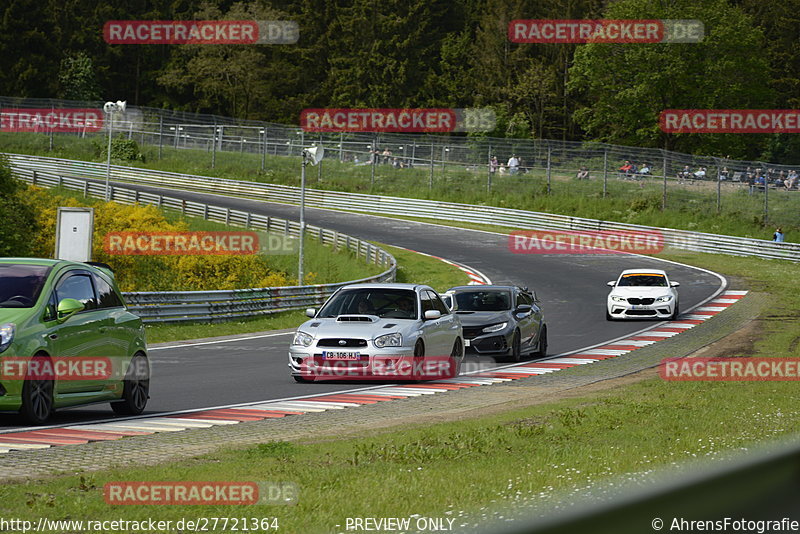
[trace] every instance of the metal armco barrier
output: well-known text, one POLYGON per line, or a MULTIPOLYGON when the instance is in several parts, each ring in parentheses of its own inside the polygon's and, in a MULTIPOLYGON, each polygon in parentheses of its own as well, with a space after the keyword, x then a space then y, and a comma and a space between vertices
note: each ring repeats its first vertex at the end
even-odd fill
MULTIPOLYGON (((379 274, 368 278, 340 283, 298 286, 207 291, 145 292, 124 292, 129 309, 141 317, 145 323, 162 323, 194 321, 222 321, 319 306, 338 288, 349 284, 367 282, 393 282, 396 274, 396 260, 391 254, 368 242, 331 230, 306 224, 306 236, 318 239, 322 244, 331 244, 336 249, 348 249, 368 262, 387 267, 379 274)), ((295 237, 299 236, 300 226, 298 222, 246 212, 118 187, 113 187, 111 200, 125 204, 149 204, 177 210, 188 216, 195 216, 232 225, 295 237)), ((105 185, 59 172, 58 165, 29 167, 13 164, 14 173, 23 180, 44 187, 62 187, 83 192, 87 196, 105 198, 105 185)))
MULTIPOLYGON (((497 207, 321 190, 306 188, 306 206, 321 208, 351 210, 388 215, 398 215, 503 226, 526 230, 531 229, 625 231, 647 231, 662 233, 665 246, 701 252, 800 261, 800 243, 777 243, 766 240, 637 225, 497 207)), ((191 175, 121 166, 111 166, 111 180, 156 186, 179 188, 185 190, 223 194, 274 202, 293 204, 299 203, 299 188, 287 186, 191 175)), ((13 169, 17 172, 46 171, 64 177, 105 179, 106 164, 26 155, 8 154, 13 169)))

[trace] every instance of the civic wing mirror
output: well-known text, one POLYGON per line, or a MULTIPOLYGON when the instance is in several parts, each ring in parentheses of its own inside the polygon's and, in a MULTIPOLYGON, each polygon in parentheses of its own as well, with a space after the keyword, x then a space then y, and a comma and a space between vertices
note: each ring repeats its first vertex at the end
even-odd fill
POLYGON ((514 314, 522 314, 531 312, 532 308, 532 306, 527 304, 521 304, 516 307, 514 314))

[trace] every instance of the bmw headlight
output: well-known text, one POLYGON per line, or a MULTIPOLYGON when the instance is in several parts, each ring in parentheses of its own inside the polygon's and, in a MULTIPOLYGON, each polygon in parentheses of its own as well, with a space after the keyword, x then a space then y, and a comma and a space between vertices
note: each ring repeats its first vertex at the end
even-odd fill
POLYGON ((656 302, 667 302, 671 301, 673 297, 670 295, 663 295, 665 296, 661 296, 655 299, 656 302))
POLYGON ((483 334, 484 333, 488 333, 497 332, 502 330, 507 326, 507 322, 502 322, 504 323, 500 323, 488 326, 482 329, 483 334))
POLYGON ((615 295, 611 295, 610 297, 612 301, 617 302, 626 302, 627 299, 624 297, 619 296, 615 295))
POLYGON ((11 344, 14 338, 15 332, 15 323, 6 323, 0 326, 0 353, 4 352, 11 344))
POLYGON ((402 335, 399 333, 392 333, 377 337, 374 341, 375 346, 379 348, 390 347, 397 347, 402 346, 402 335))
POLYGON ((297 345, 301 346, 308 347, 312 344, 313 340, 313 336, 310 335, 301 331, 297 331, 292 342, 292 345, 297 345))

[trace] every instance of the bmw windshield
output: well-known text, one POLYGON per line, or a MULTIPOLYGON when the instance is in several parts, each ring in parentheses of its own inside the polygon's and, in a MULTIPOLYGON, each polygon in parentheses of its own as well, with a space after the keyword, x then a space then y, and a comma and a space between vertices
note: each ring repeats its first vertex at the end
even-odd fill
POLYGON ((16 264, 0 264, 0 308, 30 308, 35 305, 50 270, 50 266, 16 264))
POLYGON ((643 287, 668 287, 667 281, 665 276, 658 274, 628 274, 622 276, 622 277, 617 285, 620 286, 643 287))
POLYGON ((375 315, 382 318, 417 319, 416 294, 413 290, 397 289, 348 289, 340 291, 326 303, 320 311, 317 317, 332 318, 342 315, 375 315))

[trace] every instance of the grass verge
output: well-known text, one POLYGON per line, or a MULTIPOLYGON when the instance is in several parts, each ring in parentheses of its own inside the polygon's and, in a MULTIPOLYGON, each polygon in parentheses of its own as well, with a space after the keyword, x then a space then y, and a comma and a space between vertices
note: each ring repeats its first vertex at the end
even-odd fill
MULTIPOLYGON (((503 504, 539 502, 617 476, 636 477, 652 470, 699 458, 714 458, 780 436, 800 432, 800 391, 794 382, 668 382, 650 378, 627 386, 473 419, 435 424, 405 426, 382 433, 370 432, 354 438, 260 444, 246 449, 224 451, 187 462, 103 471, 87 476, 76 475, 0 487, 0 510, 5 516, 25 518, 122 519, 139 520, 149 517, 176 520, 197 515, 223 517, 246 516, 277 517, 281 530, 291 532, 343 532, 346 517, 408 517, 413 514, 455 519, 454 528, 495 514, 503 504), (246 508, 173 506, 107 506, 101 490, 107 481, 205 481, 210 480, 291 482, 301 487, 297 506, 255 506, 246 508)), ((760 320, 760 334, 751 347, 742 347, 741 355, 799 356, 800 298, 795 289, 798 266, 783 262, 692 253, 665 254, 666 258, 708 268, 745 281, 751 289, 770 293, 774 304, 760 320)))

